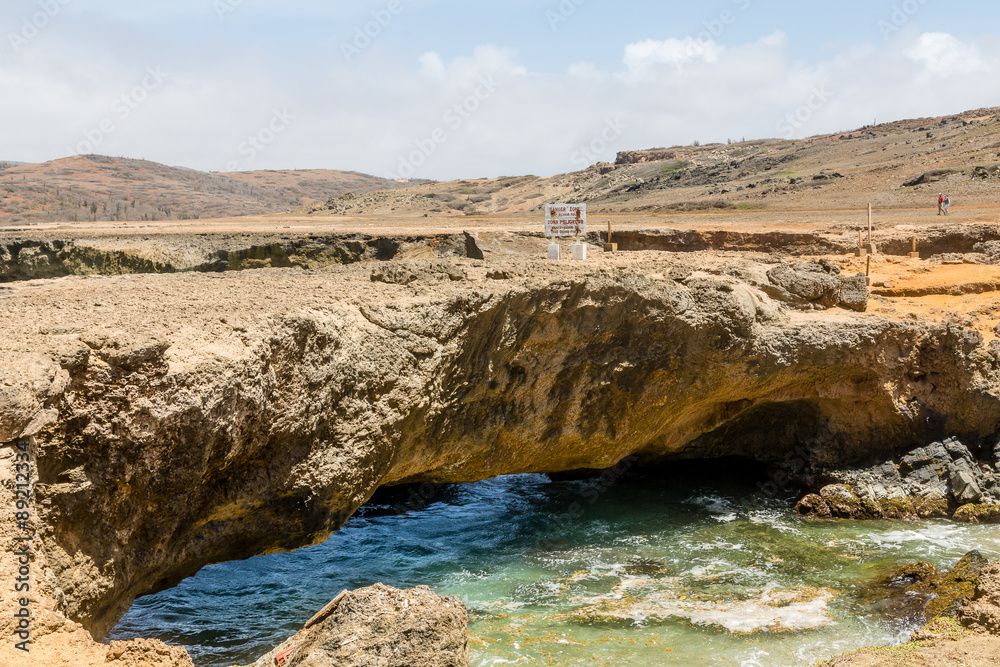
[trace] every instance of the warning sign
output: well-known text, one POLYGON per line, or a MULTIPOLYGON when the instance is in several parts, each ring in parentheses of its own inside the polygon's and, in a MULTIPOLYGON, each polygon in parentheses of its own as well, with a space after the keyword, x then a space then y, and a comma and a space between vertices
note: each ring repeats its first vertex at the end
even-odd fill
POLYGON ((546 206, 545 236, 550 238, 573 237, 586 235, 586 204, 557 204, 546 206))

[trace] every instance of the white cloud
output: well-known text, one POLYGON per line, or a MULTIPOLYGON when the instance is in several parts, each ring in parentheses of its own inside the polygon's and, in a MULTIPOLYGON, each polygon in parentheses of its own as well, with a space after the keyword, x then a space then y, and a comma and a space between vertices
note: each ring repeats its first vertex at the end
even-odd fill
MULTIPOLYGON (((267 125, 276 108, 296 116, 287 129, 243 168, 344 168, 386 175, 439 128, 446 132, 415 175, 436 178, 528 173, 549 174, 579 168, 578 158, 613 160, 617 151, 656 146, 784 135, 802 136, 853 129, 871 121, 944 114, 995 104, 1000 97, 1000 46, 985 38, 973 43, 942 33, 902 33, 894 40, 853 44, 824 59, 805 60, 793 51, 784 33, 776 32, 743 43, 683 38, 649 39, 621 45, 616 67, 584 60, 552 73, 511 47, 486 43, 451 56, 431 39, 422 51, 401 51, 391 36, 380 39, 350 64, 342 58, 337 36, 289 51, 265 47, 241 33, 209 34, 202 42, 184 46, 153 40, 118 23, 66 21, 59 18, 20 53, 0 47, 0 121, 8 130, 0 140, 0 159, 45 160, 63 156, 67 146, 78 146, 105 117, 114 117, 116 130, 102 141, 99 152, 140 157, 203 169, 219 169, 240 156, 238 146, 267 125), (145 67, 158 65, 171 74, 124 121, 114 116, 112 103, 141 83, 145 67)), ((159 12, 181 11, 164 2, 150 5, 159 12)), ((247 0, 242 9, 255 10, 256 4, 247 0)))
POLYGON ((691 37, 681 39, 671 38, 661 41, 651 39, 627 45, 623 61, 627 69, 624 77, 631 81, 647 81, 654 80, 660 76, 666 65, 666 71, 673 74, 681 73, 685 65, 697 62, 712 64, 719 61, 725 49, 711 40, 701 40, 691 37))
POLYGON ((988 69, 980 56, 977 48, 973 45, 966 45, 952 35, 944 33, 927 33, 920 36, 916 44, 906 51, 906 55, 913 60, 923 63, 929 72, 941 76, 978 72, 982 72, 988 69))
POLYGON ((780 30, 778 30, 773 33, 764 37, 760 41, 760 43, 774 47, 784 47, 787 43, 787 34, 780 30))
POLYGON ((434 52, 427 52, 421 56, 419 60, 420 64, 419 74, 425 78, 443 80, 446 75, 446 67, 440 55, 434 52))

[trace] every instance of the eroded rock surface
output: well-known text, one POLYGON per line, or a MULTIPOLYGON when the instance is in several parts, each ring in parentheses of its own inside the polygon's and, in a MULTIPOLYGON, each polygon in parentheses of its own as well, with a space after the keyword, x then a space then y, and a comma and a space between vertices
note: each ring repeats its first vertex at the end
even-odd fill
POLYGON ((36 465, 36 570, 51 608, 102 637, 138 595, 169 587, 208 564, 323 541, 381 486, 409 482, 470 482, 502 474, 608 468, 631 454, 643 462, 696 457, 743 456, 781 467, 796 464, 804 477, 890 457, 901 444, 920 445, 951 434, 973 443, 1000 429, 999 359, 978 333, 958 325, 895 320, 840 308, 814 312, 766 293, 774 260, 640 254, 598 257, 586 266, 515 259, 409 260, 390 275, 371 263, 311 271, 298 269, 69 279, 20 285, 2 302, 6 322, 0 340, 0 439, 5 456, 19 439, 28 443, 36 465))

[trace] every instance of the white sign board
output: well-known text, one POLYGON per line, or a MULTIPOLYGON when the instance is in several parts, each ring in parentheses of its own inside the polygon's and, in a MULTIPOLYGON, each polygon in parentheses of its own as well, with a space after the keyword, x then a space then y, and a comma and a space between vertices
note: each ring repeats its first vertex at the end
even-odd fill
POLYGON ((545 236, 551 238, 582 236, 586 234, 586 204, 555 204, 557 205, 546 205, 545 236))

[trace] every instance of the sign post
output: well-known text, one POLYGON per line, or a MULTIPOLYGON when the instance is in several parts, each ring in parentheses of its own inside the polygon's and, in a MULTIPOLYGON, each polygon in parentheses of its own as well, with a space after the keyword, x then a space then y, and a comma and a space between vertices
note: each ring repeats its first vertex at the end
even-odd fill
POLYGON ((873 209, 872 204, 868 204, 868 242, 865 249, 869 255, 877 255, 878 253, 877 248, 873 240, 873 209))
POLYGON ((561 259, 561 247, 556 239, 563 238, 574 238, 573 255, 574 260, 585 260, 587 256, 587 246, 580 241, 580 237, 586 234, 586 204, 555 204, 546 206, 545 235, 553 241, 549 246, 549 259, 561 259))

